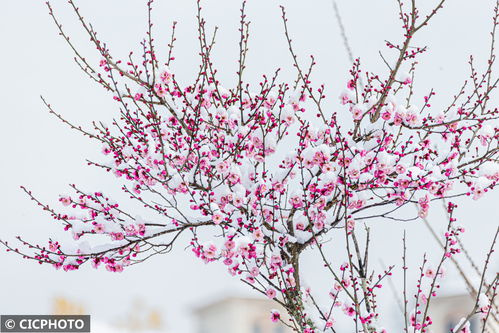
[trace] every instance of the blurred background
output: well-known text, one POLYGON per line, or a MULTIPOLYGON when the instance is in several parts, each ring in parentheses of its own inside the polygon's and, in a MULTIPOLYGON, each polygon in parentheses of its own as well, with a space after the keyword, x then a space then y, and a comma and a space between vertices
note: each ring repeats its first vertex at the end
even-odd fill
MULTIPOLYGON (((79 184, 85 189, 99 190, 123 199, 115 179, 101 170, 87 166, 85 159, 100 159, 100 147, 65 126, 47 112, 39 96, 43 95, 55 109, 73 122, 90 128, 91 121, 98 119, 110 123, 117 110, 110 96, 85 77, 72 60, 73 56, 48 15, 44 2, 38 1, 2 1, 0 13, 1 63, 0 96, 1 127, 0 134, 0 237, 7 241, 19 234, 34 242, 44 242, 50 237, 65 239, 61 227, 29 200, 18 186, 25 185, 43 202, 55 204, 59 194, 69 192, 68 184, 79 184)), ((273 333, 285 332, 283 328, 269 323, 269 310, 276 306, 260 298, 227 272, 222 265, 202 263, 180 245, 168 255, 154 257, 144 264, 134 266, 118 274, 86 267, 78 271, 65 272, 24 260, 0 249, 0 314, 26 314, 77 313, 92 314, 93 332, 142 332, 199 333, 224 332, 273 333)), ((313 53, 318 63, 313 82, 327 84, 328 106, 338 108, 337 97, 345 87, 350 63, 340 35, 331 0, 298 1, 251 0, 247 6, 251 27, 250 51, 247 66, 247 81, 257 83, 263 73, 271 74, 278 66, 284 68, 283 78, 295 79, 284 37, 279 5, 286 5, 293 42, 303 64, 313 53)), ((483 65, 488 56, 493 0, 472 1, 452 0, 415 41, 430 48, 420 59, 416 96, 420 98, 433 87, 437 93, 433 108, 447 103, 469 74, 468 58, 471 53, 483 65)), ((396 1, 376 0, 337 0, 353 52, 370 71, 387 72, 377 51, 384 50, 385 40, 400 41, 401 32, 396 1)), ((128 0, 78 1, 83 15, 90 21, 116 57, 125 58, 130 50, 139 50, 139 43, 145 36, 147 18, 146 1, 128 0)), ((175 73, 187 83, 199 68, 194 0, 155 2, 154 18, 157 49, 165 57, 172 21, 178 21, 175 73)), ((371 258, 379 268, 393 264, 400 268, 402 233, 407 230, 410 263, 414 275, 424 252, 433 260, 440 256, 439 247, 420 220, 407 223, 374 222, 371 258)), ((204 14, 210 27, 220 26, 214 57, 223 81, 228 87, 236 81, 240 0, 204 0, 204 14)), ((459 202, 458 219, 466 229, 463 240, 472 258, 481 265, 499 220, 498 191, 479 200, 459 202)), ((434 307, 435 333, 445 332, 472 306, 465 285, 450 265, 440 296, 434 307)), ((100 60, 69 6, 63 1, 53 1, 54 10, 78 49, 92 62, 100 60)), ((388 286, 380 296, 380 304, 388 304, 383 309, 383 322, 396 332, 402 316, 394 296, 400 288, 400 270, 392 278, 393 288, 388 286)), ((305 277, 314 288, 329 290, 332 282, 321 274, 316 259, 311 255, 302 262, 305 277)), ((438 207, 431 209, 428 220, 437 232, 441 232, 447 223, 442 210, 438 207)), ((420 7, 423 12, 435 5, 436 1, 425 0, 420 7)), ((462 265, 476 285, 478 279, 467 264, 462 265)), ((498 263, 495 257, 490 269, 492 275, 497 271, 498 263)))

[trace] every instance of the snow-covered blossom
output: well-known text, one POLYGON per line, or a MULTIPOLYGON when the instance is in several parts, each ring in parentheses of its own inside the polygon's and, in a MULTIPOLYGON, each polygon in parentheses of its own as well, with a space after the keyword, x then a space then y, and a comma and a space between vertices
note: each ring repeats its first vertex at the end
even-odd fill
MULTIPOLYGON (((38 201, 30 191, 24 190, 67 231, 77 245, 70 247, 51 239, 46 245, 32 245, 20 239, 27 253, 6 243, 8 250, 67 271, 77 270, 86 263, 114 272, 119 272, 154 255, 169 252, 176 243, 185 242, 184 247, 204 263, 216 263, 263 295, 283 305, 297 331, 314 333, 334 326, 337 315, 343 313, 364 331, 385 332, 377 323, 379 315, 375 296, 392 270, 373 272, 366 265, 373 261, 359 240, 381 221, 406 221, 426 218, 432 206, 446 198, 449 223, 444 235, 443 262, 461 252, 457 237, 465 230, 454 221, 452 197, 467 196, 478 200, 498 186, 499 178, 497 117, 499 112, 482 87, 460 92, 447 109, 437 109, 433 91, 418 99, 413 92, 415 57, 427 48, 410 46, 417 29, 404 20, 404 45, 386 44, 391 51, 400 51, 399 62, 386 74, 367 71, 356 58, 346 80, 339 84, 345 91, 332 91, 328 97, 326 86, 312 83, 313 57, 311 67, 304 71, 293 52, 297 81, 283 81, 278 71, 253 85, 243 74, 247 36, 246 15, 243 10, 238 74, 235 83, 222 81, 212 58, 212 48, 201 15, 199 33, 201 65, 194 81, 190 82, 176 69, 174 56, 160 54, 146 42, 141 67, 132 60, 122 61, 110 56, 107 49, 91 35, 102 60, 84 71, 111 93, 118 106, 112 127, 96 120, 92 134, 77 126, 70 126, 98 142, 102 150, 102 159, 88 164, 104 169, 119 179, 120 187, 135 206, 119 203, 101 191, 87 191, 71 184, 72 194, 59 197, 61 212, 38 201), (300 264, 306 251, 314 253, 331 278, 324 297, 313 298, 314 290, 304 286, 300 264), (142 209, 147 219, 137 215, 142 209)), ((420 269, 420 284, 414 297, 416 309, 409 319, 414 332, 427 332, 432 320, 419 305, 430 303, 437 291, 426 292, 422 284, 436 284, 444 275, 425 262, 420 269)), ((416 8, 411 13, 402 5, 400 19, 427 23, 416 8)), ((480 311, 487 314, 490 305, 481 297, 480 311)), ((279 311, 272 309, 271 318, 274 322, 282 319, 279 311)), ((286 30, 290 50, 293 45, 286 30)), ((461 331, 470 330, 467 322, 461 331)))

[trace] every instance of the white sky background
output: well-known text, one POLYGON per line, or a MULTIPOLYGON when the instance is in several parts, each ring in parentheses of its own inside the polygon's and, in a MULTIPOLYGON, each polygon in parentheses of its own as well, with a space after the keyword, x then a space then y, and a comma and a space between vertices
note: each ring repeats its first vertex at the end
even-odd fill
MULTIPOLYGON (((65 126, 46 112, 39 95, 46 97, 56 110, 75 123, 87 125, 94 119, 103 119, 109 123, 117 108, 111 97, 84 76, 73 62, 71 50, 59 36, 42 1, 3 1, 0 12, 1 63, 0 98, 1 125, 0 184, 0 238, 10 239, 19 234, 43 243, 50 236, 61 234, 61 228, 29 200, 18 187, 25 184, 44 202, 56 204, 59 193, 68 192, 67 183, 81 184, 85 188, 114 193, 116 178, 98 169, 86 166, 85 158, 96 159, 100 157, 100 147, 65 126)), ((0 249, 0 314, 40 314, 49 313, 52 297, 62 295, 83 303, 96 319, 113 321, 123 316, 137 297, 163 311, 168 326, 175 332, 192 332, 191 309, 223 293, 247 292, 247 288, 227 274, 221 264, 204 265, 181 246, 169 255, 156 257, 141 265, 134 266, 119 275, 89 268, 67 273, 21 259, 0 249)), ((337 96, 344 89, 350 65, 342 43, 330 0, 302 1, 249 0, 248 13, 251 22, 250 56, 247 66, 247 80, 254 82, 264 73, 271 74, 276 67, 290 68, 290 58, 284 38, 278 5, 282 3, 287 7, 291 35, 302 63, 313 53, 318 63, 314 83, 326 83, 330 107, 338 107, 337 96)), ((468 74, 467 58, 472 52, 477 59, 485 62, 488 52, 493 0, 470 1, 452 0, 416 40, 423 41, 431 50, 421 58, 416 81, 419 97, 434 87, 438 93, 433 105, 446 104, 468 74)), ((361 57, 365 69, 386 71, 377 50, 384 50, 384 39, 399 41, 401 32, 395 1, 377 0, 338 0, 354 54, 361 57)), ((118 0, 80 0, 82 13, 93 23, 102 40, 107 41, 116 58, 125 58, 131 49, 136 49, 146 30, 146 1, 118 0)), ((154 16, 158 49, 164 57, 172 21, 179 21, 174 71, 188 82, 199 65, 197 45, 194 1, 156 1, 154 16)), ((204 5, 209 27, 220 26, 215 56, 221 79, 234 83, 238 48, 239 0, 206 0, 204 5)), ((407 228, 411 255, 419 260, 411 265, 416 269, 425 250, 437 257, 435 242, 427 236, 421 222, 403 224, 377 221, 372 250, 387 263, 400 263, 400 247, 403 227, 407 228)), ((467 230, 464 239, 477 261, 481 261, 499 219, 498 201, 499 195, 497 190, 478 202, 466 200, 458 208, 458 217, 467 230)), ((69 7, 62 1, 54 1, 54 9, 80 51, 91 60, 99 60, 69 7)), ((325 285, 330 282, 317 273, 311 259, 302 264, 309 281, 319 280, 325 285)), ((437 207, 432 209, 429 217, 439 231, 445 223, 437 207)), ((294 78, 289 71, 284 71, 284 77, 294 78)), ((497 271, 497 260, 491 270, 497 271)))

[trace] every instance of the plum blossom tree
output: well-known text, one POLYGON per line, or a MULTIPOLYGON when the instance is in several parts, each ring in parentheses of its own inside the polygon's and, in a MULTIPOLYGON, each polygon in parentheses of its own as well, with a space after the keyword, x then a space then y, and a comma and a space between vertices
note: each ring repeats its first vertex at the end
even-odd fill
MULTIPOLYGON (((209 35, 199 1, 197 15, 200 63, 198 73, 190 84, 181 84, 174 69, 175 23, 166 55, 157 54, 152 33, 152 1, 147 2, 149 21, 147 34, 141 45, 144 53, 137 60, 131 52, 126 60, 119 60, 99 37, 73 0, 69 4, 102 59, 96 66, 81 55, 62 27, 48 2, 48 10, 60 33, 75 53, 75 61, 87 76, 110 93, 118 106, 120 116, 109 126, 95 121, 93 130, 86 130, 67 121, 43 99, 50 113, 75 130, 102 144, 103 161, 88 162, 125 181, 123 191, 151 213, 154 218, 142 218, 101 192, 87 192, 72 184, 73 195, 59 197, 60 203, 71 210, 63 213, 40 201, 29 190, 22 188, 29 196, 73 235, 75 248, 51 239, 46 245, 33 244, 20 237, 21 249, 3 240, 7 250, 66 271, 79 269, 85 263, 117 273, 154 255, 168 252, 183 234, 190 234, 188 246, 196 257, 206 262, 220 262, 232 275, 282 306, 287 312, 287 317, 274 310, 270 317, 299 332, 335 332, 335 318, 345 315, 351 318, 352 332, 384 332, 376 298, 377 291, 391 274, 394 266, 375 273, 369 265, 370 220, 425 220, 431 205, 444 202, 449 218, 446 232, 441 242, 443 251, 440 260, 431 269, 426 256, 420 266, 414 304, 409 299, 405 278, 402 304, 404 332, 428 332, 432 323, 429 313, 430 302, 436 295, 443 272, 442 266, 462 251, 459 235, 464 231, 453 215, 456 205, 452 200, 458 197, 478 199, 497 186, 499 180, 498 109, 491 97, 499 81, 493 69, 496 59, 494 46, 499 14, 497 2, 493 11, 490 53, 484 72, 477 71, 474 57, 469 57, 470 75, 445 108, 434 110, 431 105, 436 93, 431 88, 422 100, 414 100, 414 83, 418 56, 427 51, 426 47, 413 45, 414 36, 428 26, 434 16, 442 10, 445 0, 440 1, 429 13, 421 13, 414 1, 397 0, 403 34, 400 42, 385 42, 389 52, 394 53, 394 62, 381 56, 388 69, 386 73, 375 73, 364 70, 359 59, 354 59, 348 80, 335 108, 325 108, 326 87, 310 82, 316 61, 312 55, 307 66, 301 64, 294 50, 284 6, 282 10, 283 31, 296 72, 296 81, 280 82, 279 69, 254 86, 245 81, 250 24, 245 13, 246 1, 241 6, 237 84, 229 88, 217 79, 218 70, 212 58, 216 32, 209 35), (300 259, 304 251, 311 251, 321 260, 332 286, 328 304, 318 299, 314 289, 303 286, 300 259), (345 239, 346 247, 324 250, 326 240, 340 237, 345 239), (414 216, 406 217, 401 210, 414 206, 418 207, 414 216), (337 262, 334 251, 346 253, 347 262, 337 262), (338 113, 351 113, 349 121, 339 121, 338 113), (89 246, 86 239, 97 241, 99 245, 89 246)), ((485 277, 497 237, 497 230, 482 270, 480 285, 474 291, 476 305, 469 317, 463 319, 452 332, 468 332, 470 316, 480 313, 484 330, 488 319, 498 321, 494 303, 499 278, 487 282, 485 277)), ((407 272, 405 236, 403 242, 403 275, 407 272)))

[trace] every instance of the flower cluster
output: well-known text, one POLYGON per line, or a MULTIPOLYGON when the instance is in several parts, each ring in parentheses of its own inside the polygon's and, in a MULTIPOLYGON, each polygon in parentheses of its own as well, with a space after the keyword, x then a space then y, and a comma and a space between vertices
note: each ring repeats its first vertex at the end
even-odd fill
MULTIPOLYGON (((328 110, 324 106, 324 86, 313 88, 310 78, 314 60, 308 71, 302 70, 292 52, 299 78, 294 84, 279 81, 278 71, 271 77, 266 76, 255 86, 243 81, 248 35, 244 12, 241 23, 241 56, 237 85, 231 88, 223 87, 216 77, 217 70, 210 57, 213 44, 206 35, 203 19, 199 18, 199 37, 201 44, 201 70, 192 84, 182 84, 172 66, 171 43, 169 56, 161 63, 151 44, 146 43, 142 70, 131 60, 125 64, 114 59, 80 14, 78 8, 74 7, 101 55, 100 70, 85 69, 89 75, 111 92, 120 109, 119 119, 112 126, 100 125, 92 133, 79 130, 102 144, 103 160, 89 163, 112 173, 123 185, 122 190, 150 212, 147 219, 130 212, 101 192, 84 192, 73 185, 74 195, 61 196, 59 200, 70 212, 61 213, 37 201, 71 232, 77 246, 69 249, 54 241, 47 246, 29 245, 35 252, 24 256, 68 270, 75 270, 89 261, 96 268, 102 264, 109 271, 118 272, 155 254, 167 252, 182 233, 191 233, 189 245, 194 255, 207 263, 220 262, 231 275, 239 277, 253 288, 284 306, 290 316, 289 325, 303 332, 334 331, 335 315, 343 313, 366 332, 386 332, 379 324, 375 292, 382 287, 382 280, 391 275, 392 267, 379 274, 368 274, 366 260, 358 249, 355 226, 373 219, 409 220, 426 217, 433 202, 458 196, 471 196, 476 200, 499 183, 499 132, 495 122, 499 115, 498 109, 486 106, 492 88, 485 73, 480 87, 467 97, 463 90, 444 111, 432 110, 433 91, 418 102, 413 101, 413 62, 408 75, 397 75, 398 68, 424 50, 406 52, 417 25, 414 20, 403 46, 389 45, 402 53, 396 68, 385 78, 368 72, 363 78, 360 63, 357 59, 338 105, 328 110), (306 250, 318 251, 333 276, 329 305, 318 305, 309 289, 304 289, 300 280, 299 257, 306 250), (349 261, 334 268, 322 250, 324 242, 334 234, 335 229, 345 229, 348 244, 354 241, 357 251, 347 248, 349 261), (418 207, 413 215, 403 219, 399 213, 403 206, 418 207), (88 238, 99 244, 90 246, 88 238)), ((426 332, 431 323, 427 305, 438 289, 437 279, 444 273, 441 265, 435 270, 428 267, 425 260, 420 273, 415 309, 408 321, 415 332, 426 332), (429 281, 428 291, 422 291, 425 280, 429 281)), ((465 230, 451 218, 445 237, 445 252, 441 262, 460 252, 457 236, 465 230)), ((271 321, 285 321, 279 310, 271 312, 271 321)), ((292 47, 283 9, 286 36, 292 51, 292 47)), ((449 202, 450 216, 455 206, 449 202)), ((485 303, 480 311, 489 311, 485 303)))

